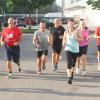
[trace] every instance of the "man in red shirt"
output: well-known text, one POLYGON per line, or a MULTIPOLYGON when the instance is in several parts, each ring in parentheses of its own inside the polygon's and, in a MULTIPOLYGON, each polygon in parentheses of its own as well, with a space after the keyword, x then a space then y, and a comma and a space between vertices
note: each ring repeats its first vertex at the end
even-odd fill
POLYGON ((96 39, 96 44, 98 49, 97 54, 98 66, 98 70, 100 70, 100 27, 97 27, 95 32, 95 36, 94 36, 96 39))
POLYGON ((12 58, 13 60, 18 66, 19 72, 21 71, 20 62, 20 48, 19 44, 21 40, 22 36, 22 34, 19 28, 15 26, 14 22, 15 22, 13 18, 9 18, 8 21, 8 27, 4 28, 2 32, 1 39, 1 45, 4 45, 5 49, 6 53, 5 51, 6 56, 6 60, 7 66, 9 71, 8 78, 12 78, 12 66, 11 62, 12 58))

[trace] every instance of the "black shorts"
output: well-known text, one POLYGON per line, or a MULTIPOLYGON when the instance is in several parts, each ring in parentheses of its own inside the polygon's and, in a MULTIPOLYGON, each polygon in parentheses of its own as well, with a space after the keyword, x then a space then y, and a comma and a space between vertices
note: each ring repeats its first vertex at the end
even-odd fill
POLYGON ((100 45, 97 45, 97 48, 99 52, 100 50, 100 45))
POLYGON ((54 53, 58 53, 56 54, 60 55, 62 49, 62 45, 60 44, 53 44, 52 47, 52 52, 54 53))
POLYGON ((85 46, 80 46, 79 49, 78 57, 81 57, 82 55, 86 55, 87 53, 88 46, 87 45, 85 46))
POLYGON ((74 53, 69 51, 65 51, 66 55, 67 63, 67 68, 70 69, 73 67, 75 67, 76 62, 78 54, 79 53, 74 53))
POLYGON ((37 51, 37 57, 39 58, 43 55, 47 56, 48 54, 48 50, 45 50, 41 51, 37 51))
POLYGON ((5 60, 7 61, 11 61, 13 58, 13 60, 15 63, 19 63, 20 57, 20 47, 18 46, 6 46, 5 44, 5 52, 6 50, 5 55, 5 60))

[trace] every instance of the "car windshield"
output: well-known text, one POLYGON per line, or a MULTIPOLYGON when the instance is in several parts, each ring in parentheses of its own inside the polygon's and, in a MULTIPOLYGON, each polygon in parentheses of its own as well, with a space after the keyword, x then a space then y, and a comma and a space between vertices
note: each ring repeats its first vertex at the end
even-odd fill
POLYGON ((23 18, 19 18, 16 20, 21 21, 25 21, 25 19, 23 18))

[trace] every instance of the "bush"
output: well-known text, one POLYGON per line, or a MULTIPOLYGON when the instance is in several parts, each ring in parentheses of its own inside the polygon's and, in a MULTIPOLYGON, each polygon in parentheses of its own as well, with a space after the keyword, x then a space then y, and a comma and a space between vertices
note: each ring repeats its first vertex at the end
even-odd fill
POLYGON ((35 34, 33 33, 37 30, 35 29, 21 29, 22 31, 22 33, 30 33, 35 34))

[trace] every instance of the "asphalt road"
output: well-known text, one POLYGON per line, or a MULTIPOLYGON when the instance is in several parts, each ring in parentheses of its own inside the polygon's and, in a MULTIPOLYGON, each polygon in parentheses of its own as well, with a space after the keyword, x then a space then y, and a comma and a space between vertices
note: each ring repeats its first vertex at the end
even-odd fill
POLYGON ((4 51, 3 47, 0 47, 0 100, 68 100, 66 99, 75 100, 100 100, 100 73, 97 69, 96 50, 95 41, 96 40, 92 39, 89 41, 89 45, 87 61, 87 76, 83 78, 81 74, 77 75, 75 75, 73 83, 73 85, 69 85, 67 84, 66 65, 66 61, 64 51, 62 51, 62 59, 60 59, 59 64, 59 68, 57 72, 53 72, 52 70, 53 68, 51 62, 51 49, 49 48, 48 62, 46 63, 47 68, 43 73, 42 75, 37 75, 36 73, 37 69, 36 60, 36 53, 33 48, 32 41, 32 35, 24 35, 23 41, 21 44, 21 59, 22 71, 20 74, 17 70, 17 66, 13 63, 13 79, 7 79, 7 73, 8 75, 7 69, 4 62, 4 51))

